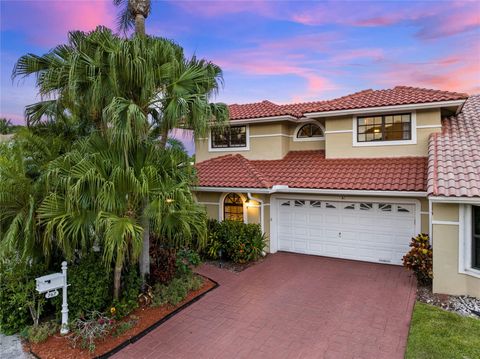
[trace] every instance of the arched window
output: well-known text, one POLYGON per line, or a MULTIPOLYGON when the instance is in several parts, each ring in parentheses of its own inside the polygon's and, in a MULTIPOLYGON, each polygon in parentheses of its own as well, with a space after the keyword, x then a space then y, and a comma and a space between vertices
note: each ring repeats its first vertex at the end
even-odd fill
POLYGON ((304 125, 297 131, 297 135, 296 137, 300 139, 310 138, 319 137, 323 137, 323 132, 319 125, 313 123, 309 123, 304 125))
POLYGON ((243 221, 243 203, 241 198, 238 194, 230 193, 225 197, 224 202, 224 220, 243 221))

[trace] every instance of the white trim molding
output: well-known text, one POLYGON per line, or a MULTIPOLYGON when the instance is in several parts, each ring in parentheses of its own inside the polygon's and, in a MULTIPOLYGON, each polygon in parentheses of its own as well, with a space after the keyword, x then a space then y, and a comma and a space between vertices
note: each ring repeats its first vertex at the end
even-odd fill
POLYGON ((202 205, 213 205, 217 206, 220 204, 216 202, 206 202, 198 201, 195 203, 202 205))
POLYGON ((250 138, 259 138, 276 137, 283 137, 292 138, 293 136, 286 134, 280 133, 276 133, 278 134, 273 134, 255 135, 250 135, 250 138))
POLYGON ((325 134, 335 134, 339 133, 337 134, 346 133, 351 133, 354 131, 352 130, 334 130, 330 131, 325 131, 325 134))
POLYGON ((247 119, 230 120, 229 123, 232 125, 240 124, 261 123, 269 122, 286 121, 297 122, 299 119, 293 116, 289 115, 285 115, 283 116, 277 116, 263 117, 247 119))
POLYGON ((456 221, 452 221, 436 220, 432 220, 432 224, 435 225, 448 225, 459 226, 460 224, 460 222, 456 221))
POLYGON ((302 122, 298 124, 294 131, 293 140, 295 142, 310 142, 321 141, 325 141, 325 128, 320 122, 313 120, 307 120, 309 121, 302 122), (313 124, 317 126, 322 130, 323 136, 319 137, 315 137, 299 138, 297 137, 298 131, 304 126, 308 124, 313 124))
POLYGON ((385 106, 362 108, 349 109, 345 110, 340 110, 317 112, 305 113, 304 116, 309 118, 324 117, 347 115, 360 114, 369 114, 381 112, 386 111, 408 111, 420 109, 438 108, 442 107, 457 106, 463 105, 466 100, 460 100, 444 101, 424 103, 411 104, 401 105, 385 106))
MULTIPOLYGON (((244 147, 236 147, 216 148, 212 148, 212 129, 209 130, 208 135, 208 152, 230 152, 249 151, 250 149, 250 129, 248 123, 247 125, 241 124, 241 126, 245 126, 246 128, 246 146, 244 147)), ((236 125, 231 125, 231 127, 233 126, 234 127, 236 125)))
POLYGON ((416 128, 419 129, 423 129, 438 128, 442 128, 442 126, 440 125, 417 125, 416 128))
MULTIPOLYGON (((357 125, 358 117, 362 117, 354 114, 352 123, 353 127, 352 136, 352 147, 364 147, 385 146, 408 145, 413 145, 417 143, 416 118, 416 111, 412 110, 414 111, 409 111, 411 115, 411 122, 410 126, 411 134, 411 140, 386 141, 379 141, 357 142, 357 131, 358 127, 357 125)), ((390 114, 386 112, 379 112, 378 115, 385 115, 390 114)), ((389 112, 392 114, 395 112, 389 112)))
POLYGON ((459 230, 459 266, 458 271, 460 273, 478 278, 480 278, 480 270, 472 267, 472 246, 473 234, 472 205, 463 204, 459 206, 460 227, 459 230))
POLYGON ((456 203, 460 204, 462 203, 480 205, 480 197, 452 197, 430 196, 429 199, 431 202, 450 203, 456 203))
POLYGON ((321 189, 299 188, 291 188, 285 185, 276 185, 269 189, 265 188, 246 188, 224 187, 193 187, 193 190, 199 192, 245 192, 269 194, 278 193, 292 193, 326 195, 337 195, 368 196, 413 197, 427 197, 427 192, 421 191, 386 191, 364 190, 341 190, 321 189))

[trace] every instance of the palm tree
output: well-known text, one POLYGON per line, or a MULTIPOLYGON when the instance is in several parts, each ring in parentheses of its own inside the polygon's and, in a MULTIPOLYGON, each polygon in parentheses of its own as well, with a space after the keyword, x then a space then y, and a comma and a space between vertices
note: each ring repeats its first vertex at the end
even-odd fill
POLYGON ((114 5, 121 8, 117 21, 118 20, 119 29, 125 32, 134 27, 135 29, 135 34, 137 35, 146 36, 145 25, 145 19, 149 16, 151 9, 151 0, 113 0, 114 5))
POLYGON ((8 134, 12 133, 15 127, 12 123, 11 120, 7 120, 6 118, 0 118, 0 134, 8 134))
POLYGON ((0 145, 0 205, 0 258, 4 258, 15 254, 26 260, 37 260, 43 258, 48 258, 52 250, 50 239, 41 237, 43 229, 38 220, 37 213, 39 207, 47 194, 47 186, 43 173, 50 162, 59 156, 68 146, 68 142, 64 141, 62 137, 50 136, 41 137, 26 129, 23 129, 17 133, 13 143, 0 145))
POLYGON ((158 151, 156 142, 144 142, 133 146, 126 162, 124 155, 111 140, 110 135, 107 140, 94 133, 90 138, 79 141, 71 151, 51 163, 47 177, 51 178, 51 192, 43 202, 38 212, 41 224, 45 226, 44 239, 53 238, 68 257, 72 257, 76 249, 89 250, 95 238, 103 238, 102 243, 105 263, 114 265, 114 298, 119 299, 121 274, 125 263, 134 263, 138 258, 142 250, 143 236, 142 218, 146 216, 157 234, 177 245, 184 245, 198 237, 202 242, 206 236, 205 214, 195 203, 189 188, 192 170, 179 165, 185 159, 174 150, 158 151), (147 208, 141 208, 146 199, 148 204, 147 208))
MULTIPOLYGON (((101 27, 91 33, 73 32, 69 34, 69 43, 55 48, 43 56, 28 54, 19 59, 14 69, 13 77, 36 75, 39 92, 43 97, 56 96, 54 100, 48 99, 31 106, 27 117, 37 121, 46 115, 53 114, 52 119, 69 117, 69 121, 98 132, 122 155, 126 170, 135 163, 133 154, 140 145, 145 145, 157 134, 161 133, 161 141, 155 145, 158 150, 165 150, 169 131, 176 127, 190 128, 202 135, 211 123, 224 123, 228 117, 227 105, 211 103, 211 99, 222 83, 222 74, 219 67, 205 60, 186 59, 180 46, 169 40, 146 36, 136 36, 131 39, 121 39, 109 30, 101 27)), ((143 244, 140 265, 142 277, 149 273, 150 218, 148 211, 150 198, 146 195, 140 200, 135 202, 135 211, 141 213, 139 222, 143 230, 143 244)))

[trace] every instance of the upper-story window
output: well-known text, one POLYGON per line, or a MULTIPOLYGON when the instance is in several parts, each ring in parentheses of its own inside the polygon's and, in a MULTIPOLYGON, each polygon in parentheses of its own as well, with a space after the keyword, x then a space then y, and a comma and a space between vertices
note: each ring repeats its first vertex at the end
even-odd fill
POLYGON ((324 141, 324 127, 315 121, 312 122, 301 124, 296 127, 293 138, 293 141, 324 141))
POLYGON ((407 141, 412 140, 412 117, 410 113, 405 113, 403 114, 393 114, 357 117, 357 142, 388 141, 407 141))
POLYGON ((297 133, 296 137, 300 139, 309 138, 319 137, 323 137, 323 132, 321 128, 317 125, 312 123, 310 123, 303 125, 297 132, 297 133))
POLYGON ((212 129, 211 134, 211 148, 216 149, 234 148, 238 148, 247 147, 247 129, 245 125, 241 126, 232 126, 224 128, 218 129, 212 129))

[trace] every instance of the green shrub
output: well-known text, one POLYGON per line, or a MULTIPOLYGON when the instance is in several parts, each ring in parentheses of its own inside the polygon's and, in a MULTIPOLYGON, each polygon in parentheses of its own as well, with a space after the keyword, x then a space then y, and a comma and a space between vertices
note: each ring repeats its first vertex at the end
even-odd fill
POLYGON ((180 277, 175 278, 167 285, 159 283, 156 284, 153 289, 153 297, 152 306, 158 306, 168 304, 175 306, 179 303, 186 298, 187 294, 192 290, 197 290, 201 288, 203 284, 202 278, 194 274, 190 273, 191 274, 184 275, 180 277))
POLYGON ((138 321, 138 319, 132 319, 127 321, 121 322, 117 324, 112 332, 112 337, 116 337, 120 336, 129 330, 137 325, 138 321))
POLYGON ((59 331, 60 326, 57 322, 53 321, 42 323, 37 326, 30 326, 25 328, 22 332, 22 336, 30 342, 35 343, 40 343, 46 341, 48 337, 53 335, 59 331))
POLYGON ((259 259, 262 254, 267 242, 264 234, 262 233, 260 225, 256 224, 246 224, 242 222, 234 221, 227 221, 219 222, 211 219, 208 223, 208 238, 207 245, 203 253, 209 258, 217 259, 222 252, 226 259, 231 260, 236 263, 245 263, 259 259))
POLYGON ((432 283, 433 275, 433 252, 429 240, 429 236, 426 234, 420 234, 412 238, 410 245, 411 249, 403 258, 403 265, 414 273, 419 283, 425 285, 429 285, 432 283))
POLYGON ((193 273, 193 268, 197 267, 201 262, 199 254, 195 251, 188 248, 184 248, 177 252, 176 267, 176 271, 178 276, 189 275, 193 273))
POLYGON ((48 271, 46 266, 41 264, 32 265, 22 261, 14 259, 0 262, 0 332, 7 334, 13 334, 18 332, 28 325, 37 324, 46 302, 44 295, 40 294, 36 291, 35 278, 47 274, 48 271))
MULTIPOLYGON (((78 259, 68 268, 67 281, 70 285, 68 288, 68 295, 69 315, 72 320, 86 315, 86 313, 94 311, 104 312, 112 301, 112 285, 113 279, 112 270, 103 264, 101 254, 96 253, 92 253, 78 259)), ((54 299, 57 308, 56 312, 60 314, 62 297, 60 295, 54 299)))
POLYGON ((122 288, 121 297, 119 301, 113 303, 113 307, 115 308, 116 317, 121 318, 127 315, 131 312, 138 307, 138 297, 141 291, 142 280, 138 270, 137 266, 131 265, 123 275, 122 278, 122 288))

